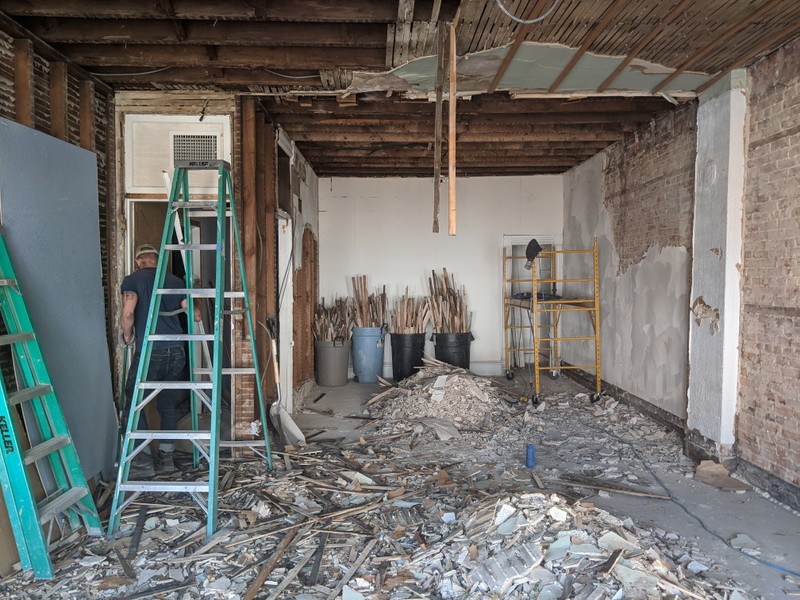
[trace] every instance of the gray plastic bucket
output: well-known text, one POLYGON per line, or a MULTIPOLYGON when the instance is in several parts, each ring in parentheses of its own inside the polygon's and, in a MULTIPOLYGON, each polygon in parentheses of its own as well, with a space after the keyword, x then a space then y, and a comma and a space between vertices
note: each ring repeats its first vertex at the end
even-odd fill
POLYGON ((352 333, 352 348, 354 380, 363 383, 374 383, 378 381, 378 376, 382 374, 383 366, 385 329, 381 327, 354 327, 352 333))
POLYGON ((332 341, 315 341, 316 380, 319 386, 342 386, 348 383, 348 368, 351 346, 351 342, 340 337, 332 341))

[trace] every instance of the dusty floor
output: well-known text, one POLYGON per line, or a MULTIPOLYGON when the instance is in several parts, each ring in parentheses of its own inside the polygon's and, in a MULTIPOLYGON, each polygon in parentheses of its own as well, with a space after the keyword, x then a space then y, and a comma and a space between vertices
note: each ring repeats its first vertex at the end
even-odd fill
MULTIPOLYGON (((593 599, 654 598, 776 599, 800 595, 800 527, 798 515, 753 491, 727 492, 695 479, 695 466, 682 454, 679 435, 608 396, 593 404, 582 387, 568 379, 544 380, 540 406, 518 401, 529 392, 527 374, 521 370, 513 381, 462 376, 432 377, 385 391, 375 383, 316 389, 295 420, 309 438, 307 446, 284 450, 273 440, 275 471, 268 474, 263 461, 229 460, 222 462, 219 532, 206 541, 203 512, 183 495, 147 497, 124 514, 121 532, 113 539, 76 537, 55 551, 56 578, 40 583, 24 572, 0 581, 0 598, 241 598, 257 588, 255 597, 276 599, 481 598, 593 599), (535 469, 525 467, 527 444, 535 446, 535 469), (132 542, 138 520, 142 540, 132 542), (253 587, 261 572, 264 583, 253 587)), ((205 477, 201 470, 186 472, 186 479, 205 477)))

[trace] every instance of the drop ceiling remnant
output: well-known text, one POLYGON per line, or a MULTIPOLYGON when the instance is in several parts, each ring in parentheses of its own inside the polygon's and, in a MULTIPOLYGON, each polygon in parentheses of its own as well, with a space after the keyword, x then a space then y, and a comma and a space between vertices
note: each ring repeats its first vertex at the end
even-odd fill
MULTIPOLYGON (((519 47, 496 90, 518 95, 548 94, 548 90, 578 50, 561 45, 526 42, 519 47)), ((352 84, 346 89, 349 94, 380 91, 404 92, 407 98, 426 97, 435 91, 436 79, 436 56, 424 56, 385 73, 354 72, 352 84)), ((458 96, 486 93, 509 50, 509 46, 478 52, 459 57, 457 61, 458 96)), ((559 87, 556 95, 597 95, 596 91, 623 61, 624 56, 603 56, 586 52, 559 87)), ((614 80, 605 94, 610 96, 629 95, 651 95, 654 88, 675 71, 669 67, 634 58, 614 80)), ((691 98, 695 96, 695 90, 712 78, 707 73, 683 72, 670 82, 664 92, 671 97, 691 98)))

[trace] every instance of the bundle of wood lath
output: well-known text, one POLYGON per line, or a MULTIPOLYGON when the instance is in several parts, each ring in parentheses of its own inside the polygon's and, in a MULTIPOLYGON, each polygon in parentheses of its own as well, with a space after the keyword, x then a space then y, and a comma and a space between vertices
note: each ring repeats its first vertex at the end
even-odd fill
POLYGON ((355 326, 360 327, 382 327, 387 324, 388 313, 385 286, 380 290, 372 294, 367 293, 366 276, 352 277, 352 283, 354 295, 354 304, 355 326))
POLYGON ((406 288, 404 295, 399 299, 395 301, 395 307, 391 314, 391 332, 397 334, 404 334, 425 333, 428 323, 432 320, 429 298, 418 298, 410 297, 406 288))
POLYGON ((334 341, 338 336, 346 340, 350 339, 353 322, 353 305, 348 298, 335 298, 332 307, 326 307, 324 297, 322 303, 315 308, 315 317, 312 326, 312 330, 315 340, 320 341, 334 341))
POLYGON ((466 333, 471 331, 471 313, 467 311, 466 294, 463 286, 459 291, 456 287, 455 280, 452 275, 448 275, 447 270, 443 269, 441 277, 434 270, 429 281, 429 300, 434 326, 434 333, 466 333))

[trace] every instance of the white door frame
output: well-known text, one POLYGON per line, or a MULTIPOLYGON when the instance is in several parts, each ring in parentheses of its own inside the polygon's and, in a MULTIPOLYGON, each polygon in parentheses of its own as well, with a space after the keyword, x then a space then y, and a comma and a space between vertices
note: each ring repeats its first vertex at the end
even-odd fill
POLYGON ((278 222, 278 283, 279 287, 278 304, 279 336, 278 342, 279 352, 280 398, 283 406, 290 414, 293 410, 293 349, 294 345, 293 332, 293 276, 294 272, 293 259, 293 224, 291 216, 287 213, 279 210, 276 214, 278 222))

